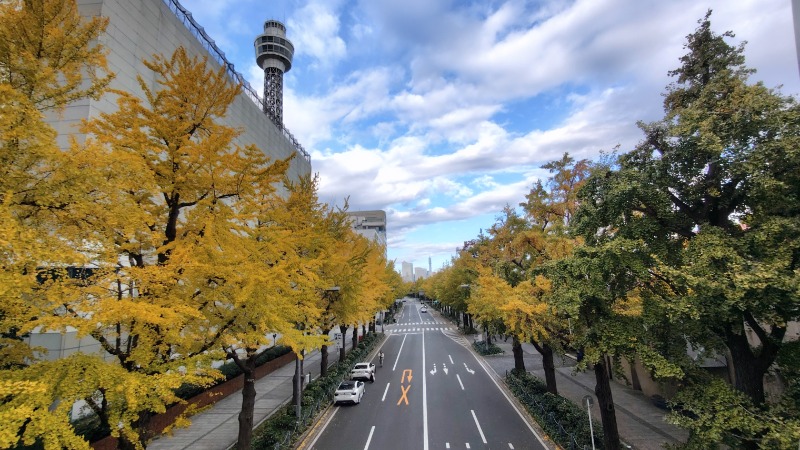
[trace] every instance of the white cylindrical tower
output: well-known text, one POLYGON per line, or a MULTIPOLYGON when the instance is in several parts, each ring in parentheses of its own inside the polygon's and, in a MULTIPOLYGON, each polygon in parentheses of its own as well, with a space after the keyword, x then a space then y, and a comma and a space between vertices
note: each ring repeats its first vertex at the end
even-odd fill
POLYGON ((282 91, 283 83, 283 74, 291 69, 294 48, 292 44, 286 37, 286 29, 283 23, 275 20, 269 20, 264 23, 264 32, 256 38, 254 44, 257 63, 264 71, 264 112, 268 114, 275 124, 283 129, 282 115, 283 95, 282 91))

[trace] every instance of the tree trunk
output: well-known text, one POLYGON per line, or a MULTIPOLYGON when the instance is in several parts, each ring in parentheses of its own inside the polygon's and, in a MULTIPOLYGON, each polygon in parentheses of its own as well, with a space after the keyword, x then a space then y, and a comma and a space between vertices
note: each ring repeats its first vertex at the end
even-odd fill
POLYGON ((491 336, 489 328, 487 324, 484 324, 484 328, 486 333, 487 339, 487 349, 492 343, 491 336))
POLYGON ((295 407, 295 413, 298 420, 300 416, 301 394, 302 388, 301 384, 300 361, 300 355, 296 352, 295 368, 295 372, 293 377, 293 381, 292 402, 295 407))
POLYGON ((146 448, 146 443, 153 437, 153 433, 150 431, 149 426, 153 415, 150 411, 139 412, 137 420, 132 424, 134 429, 139 433, 138 442, 135 442, 128 436, 121 434, 118 440, 118 449, 125 450, 135 450, 139 448, 146 448))
POLYGON ((320 369, 320 378, 327 376, 328 368, 328 345, 322 345, 320 349, 321 362, 320 369))
POLYGON ((730 352, 735 376, 734 387, 749 397, 755 405, 762 405, 765 400, 765 395, 763 385, 763 379, 769 366, 774 360, 767 348, 769 346, 763 346, 760 356, 755 356, 745 335, 728 331, 726 338, 726 345, 730 352))
POLYGON ((255 368, 255 357, 248 355, 248 358, 244 361, 242 366, 244 378, 244 383, 242 391, 242 404, 238 419, 239 425, 237 445, 237 449, 242 450, 249 450, 251 446, 252 435, 254 419, 254 407, 256 395, 254 374, 255 368))
POLYGON ((339 351, 339 362, 341 363, 345 360, 346 356, 346 349, 344 343, 345 343, 347 327, 346 325, 340 325, 341 343, 342 347, 339 351))
POLYGON ((539 345, 532 337, 530 342, 538 352, 542 355, 545 378, 548 392, 558 395, 554 359, 554 353, 552 347, 546 344, 539 345))
POLYGON ((358 324, 354 324, 353 328, 352 337, 352 349, 350 350, 354 350, 357 348, 358 344, 358 324))
POLYGON ((594 366, 594 370, 596 378, 596 384, 595 393, 598 400, 598 405, 600 410, 603 428, 604 438, 604 448, 611 450, 620 449, 620 438, 619 436, 609 376, 609 369, 606 364, 605 358, 601 357, 599 361, 594 366))
POLYGON ((523 352, 520 341, 516 335, 514 335, 512 345, 512 351, 514 358, 514 362, 515 370, 519 371, 524 372, 526 371, 523 352))
MULTIPOLYGON (((327 376, 328 366, 328 345, 322 345, 320 351, 320 378, 327 376)), ((331 329, 322 330, 322 335, 329 336, 331 329)))

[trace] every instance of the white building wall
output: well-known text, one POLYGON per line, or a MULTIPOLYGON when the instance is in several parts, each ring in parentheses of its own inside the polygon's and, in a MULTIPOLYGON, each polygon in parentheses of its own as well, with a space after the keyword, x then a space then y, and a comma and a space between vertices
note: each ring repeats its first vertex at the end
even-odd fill
MULTIPOLYGON (((78 0, 79 8, 83 15, 99 15, 110 18, 106 32, 99 40, 106 48, 109 68, 116 76, 110 87, 129 92, 142 97, 142 92, 137 79, 137 75, 141 77, 151 90, 157 88, 155 75, 141 63, 143 59, 151 59, 155 53, 170 57, 176 48, 182 45, 190 56, 207 56, 209 65, 216 68, 221 67, 203 45, 170 9, 168 5, 169 0, 78 0)), ((296 152, 294 147, 284 135, 246 94, 242 92, 228 110, 228 115, 220 123, 243 129, 243 133, 235 142, 241 146, 254 144, 274 160, 296 155, 288 172, 289 177, 294 180, 311 173, 311 162, 303 155, 296 152)), ((70 135, 82 141, 84 137, 76 128, 82 119, 96 117, 100 114, 116 111, 116 96, 108 94, 97 100, 84 100, 69 106, 61 117, 54 119, 52 123, 59 135, 59 145, 67 147, 70 135)))

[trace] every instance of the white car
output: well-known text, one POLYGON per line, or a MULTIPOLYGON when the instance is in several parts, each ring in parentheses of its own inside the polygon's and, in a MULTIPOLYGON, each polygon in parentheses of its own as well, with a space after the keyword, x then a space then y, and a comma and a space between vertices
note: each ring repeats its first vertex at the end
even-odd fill
POLYGON ((335 392, 334 397, 334 405, 341 403, 347 403, 358 404, 360 403, 365 391, 365 383, 361 381, 346 380, 340 383, 335 392))
POLYGON ((361 380, 359 379, 368 380, 374 383, 375 379, 375 364, 366 362, 359 362, 361 363, 356 363, 350 373, 350 378, 353 380, 361 380))
POLYGON ((424 306, 420 308, 420 313, 427 313, 427 308, 428 307, 424 306))

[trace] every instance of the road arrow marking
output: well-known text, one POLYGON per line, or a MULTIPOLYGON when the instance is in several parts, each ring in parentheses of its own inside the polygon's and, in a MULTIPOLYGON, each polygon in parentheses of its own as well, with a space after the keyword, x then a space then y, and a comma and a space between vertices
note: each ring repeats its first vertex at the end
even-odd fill
POLYGON ((435 375, 437 371, 435 363, 433 366, 433 370, 430 371, 431 376, 432 375, 435 375))
POLYGON ((406 382, 406 376, 408 377, 407 381, 410 383, 412 380, 412 370, 410 369, 405 369, 403 372, 401 380, 401 384, 402 383, 406 382))
POLYGON ((448 374, 448 370, 446 364, 447 363, 443 363, 443 370, 446 375, 448 374))
POLYGON ((464 364, 465 368, 470 374, 474 375, 475 371, 468 368, 467 364, 465 362, 464 364))

